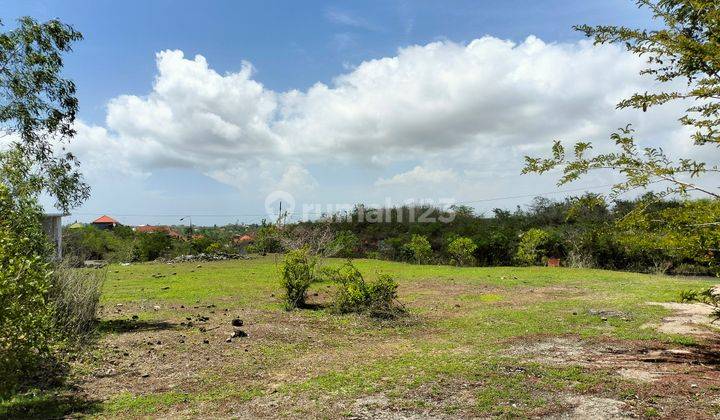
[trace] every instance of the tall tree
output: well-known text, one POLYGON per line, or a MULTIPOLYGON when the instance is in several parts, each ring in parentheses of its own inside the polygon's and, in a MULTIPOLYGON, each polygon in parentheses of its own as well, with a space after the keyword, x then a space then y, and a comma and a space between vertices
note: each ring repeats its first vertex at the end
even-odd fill
POLYGON ((65 211, 79 204, 89 196, 89 189, 77 169, 78 163, 74 155, 66 150, 68 140, 75 135, 74 122, 78 106, 74 82, 62 77, 63 55, 70 51, 73 43, 82 39, 82 35, 70 26, 56 20, 40 23, 29 17, 19 19, 17 28, 0 33, 0 138, 6 150, 0 157, 2 168, 0 179, 17 194, 26 193, 33 195, 45 192, 56 198, 56 207, 65 211))
MULTIPOLYGON (((636 93, 618 104, 616 108, 636 108, 645 112, 651 107, 675 101, 692 102, 679 122, 693 129, 692 141, 697 146, 711 144, 720 146, 720 2, 716 0, 637 0, 638 6, 649 8, 656 19, 664 23, 661 30, 634 29, 618 26, 575 26, 597 44, 619 43, 630 52, 647 58, 647 65, 640 73, 653 77, 665 87, 675 80, 685 81, 686 88, 680 90, 670 89, 654 93, 636 93)), ((664 195, 697 191, 717 199, 720 195, 720 190, 699 185, 698 181, 703 175, 720 171, 717 165, 688 158, 671 158, 661 148, 637 146, 632 127, 628 125, 611 136, 618 148, 616 152, 589 156, 593 144, 586 142, 577 142, 569 155, 559 140, 554 143, 551 158, 538 158, 526 156, 526 165, 522 173, 542 173, 561 167, 560 185, 573 181, 595 169, 613 169, 624 175, 624 181, 614 184, 613 196, 635 188, 644 188, 656 182, 664 182, 667 186, 664 195)))

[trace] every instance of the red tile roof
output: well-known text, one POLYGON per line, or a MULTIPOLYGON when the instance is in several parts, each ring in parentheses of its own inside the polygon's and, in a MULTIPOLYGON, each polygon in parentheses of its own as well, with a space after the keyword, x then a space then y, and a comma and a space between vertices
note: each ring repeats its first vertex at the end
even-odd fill
POLYGON ((135 231, 141 233, 150 233, 159 232, 166 233, 172 237, 180 237, 181 235, 176 231, 167 226, 157 226, 146 225, 142 226, 135 227, 135 231))
POLYGON ((93 221, 92 223, 97 224, 105 224, 110 223, 119 224, 119 222, 112 218, 106 215, 104 215, 99 218, 93 221))

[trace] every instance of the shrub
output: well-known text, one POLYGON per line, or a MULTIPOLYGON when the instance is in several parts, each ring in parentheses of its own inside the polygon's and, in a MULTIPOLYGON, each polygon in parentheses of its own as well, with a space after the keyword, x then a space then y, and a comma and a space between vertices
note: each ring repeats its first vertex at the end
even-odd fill
POLYGON ((366 282, 360 272, 350 261, 338 269, 334 271, 333 280, 338 283, 338 287, 333 305, 336 312, 341 313, 364 313, 377 318, 393 318, 403 311, 394 303, 397 296, 397 283, 390 275, 380 274, 375 282, 366 282))
POLYGON ((404 248, 408 250, 412 256, 412 260, 416 263, 420 264, 427 263, 432 255, 432 248, 428 240, 425 236, 414 234, 411 239, 408 243, 404 245, 404 248))
POLYGON ((560 257, 562 252, 562 245, 558 236, 541 229, 530 229, 522 235, 515 258, 518 263, 524 265, 536 265, 542 263, 545 258, 550 257, 560 257))
POLYGON ((138 261, 152 261, 163 255, 170 250, 172 245, 170 236, 162 232, 153 232, 151 233, 146 233, 140 236, 133 251, 134 259, 138 261))
POLYGON ((91 269, 89 270, 71 269, 68 264, 64 263, 56 269, 53 275, 53 281, 49 297, 55 308, 54 317, 54 322, 58 330, 71 342, 79 343, 83 341, 92 330, 95 322, 103 284, 106 277, 106 270, 91 269))
POLYGON ((47 295, 51 285, 51 271, 46 261, 48 250, 47 240, 41 229, 41 211, 35 200, 12 196, 5 185, 0 184, 0 273, 0 373, 0 397, 13 391, 22 379, 28 379, 43 371, 52 358, 51 350, 56 338, 53 328, 53 306, 47 301, 47 295))
POLYGON ((455 264, 461 266, 465 266, 474 265, 475 261, 474 253, 478 247, 473 241, 472 239, 465 237, 458 237, 450 242, 447 250, 451 257, 451 261, 455 264))
POLYGON ((213 242, 205 248, 204 252, 207 253, 217 253, 221 251, 222 250, 222 246, 221 244, 217 242, 213 242))
POLYGON ((311 254, 307 248, 301 248, 287 252, 281 268, 281 284, 285 291, 284 297, 286 310, 303 307, 306 303, 307 291, 311 284, 317 281, 316 272, 317 258, 311 254))
POLYGON ((282 252, 282 247, 279 232, 276 226, 269 224, 263 221, 263 224, 256 233, 253 244, 248 246, 246 250, 251 253, 257 253, 261 254, 282 252))
POLYGON ((330 251, 329 255, 345 258, 350 258, 356 255, 357 252, 360 245, 360 241, 356 235, 350 231, 340 231, 335 237, 329 245, 330 251))

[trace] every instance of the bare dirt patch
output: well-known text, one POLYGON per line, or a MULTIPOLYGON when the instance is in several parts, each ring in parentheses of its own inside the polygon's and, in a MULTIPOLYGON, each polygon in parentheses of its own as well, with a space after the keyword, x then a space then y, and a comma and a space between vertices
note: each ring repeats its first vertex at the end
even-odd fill
POLYGON ((615 419, 627 419, 635 417, 625 411, 626 404, 622 401, 606 398, 587 396, 575 395, 577 396, 568 397, 566 401, 572 408, 568 411, 558 416, 552 416, 549 418, 558 419, 604 419, 608 420, 615 419))
POLYGON ((650 302, 651 305, 658 305, 674 311, 672 315, 664 318, 659 325, 647 325, 647 327, 653 327, 661 332, 671 334, 685 334, 698 336, 709 337, 717 333, 720 329, 710 316, 713 312, 714 308, 710 305, 699 303, 686 303, 666 302, 660 303, 654 302, 650 302))
POLYGON ((715 401, 720 395, 720 342, 708 340, 699 345, 683 347, 655 341, 627 341, 605 338, 585 340, 575 336, 537 337, 535 341, 517 343, 511 346, 507 353, 525 360, 553 366, 581 366, 589 371, 598 370, 616 374, 618 378, 636 384, 637 395, 624 406, 620 402, 594 395, 590 398, 573 396, 567 401, 573 408, 559 418, 624 418, 632 414, 643 414, 645 410, 655 410, 659 413, 670 416, 674 414, 699 418, 710 418, 711 409, 717 405, 715 401))

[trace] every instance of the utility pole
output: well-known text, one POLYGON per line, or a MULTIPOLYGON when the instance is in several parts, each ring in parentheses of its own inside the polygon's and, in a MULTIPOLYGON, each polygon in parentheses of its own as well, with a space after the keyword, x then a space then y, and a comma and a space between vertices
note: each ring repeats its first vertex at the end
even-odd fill
POLYGON ((188 219, 189 223, 189 231, 192 236, 193 230, 192 218, 191 215, 178 219, 181 221, 185 221, 183 220, 188 219))

